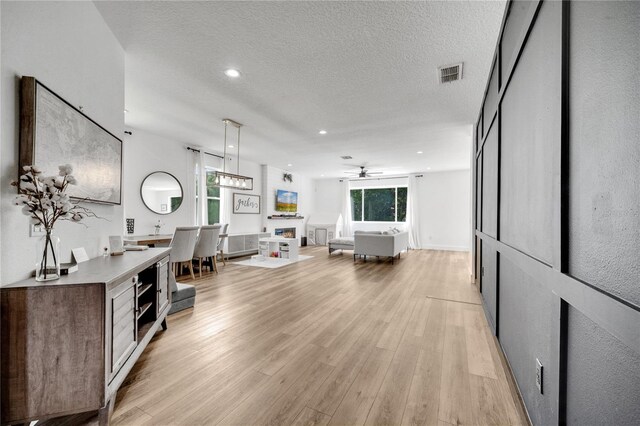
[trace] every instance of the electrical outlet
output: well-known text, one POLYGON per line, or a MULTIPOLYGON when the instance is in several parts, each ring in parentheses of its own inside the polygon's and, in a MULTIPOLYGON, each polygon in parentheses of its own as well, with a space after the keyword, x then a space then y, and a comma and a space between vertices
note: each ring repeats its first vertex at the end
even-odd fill
POLYGON ((29 232, 29 236, 32 237, 41 237, 45 235, 44 227, 40 224, 34 225, 36 224, 30 224, 29 232))
POLYGON ((543 366, 540 361, 536 357, 536 385, 541 395, 542 393, 543 395, 543 366))

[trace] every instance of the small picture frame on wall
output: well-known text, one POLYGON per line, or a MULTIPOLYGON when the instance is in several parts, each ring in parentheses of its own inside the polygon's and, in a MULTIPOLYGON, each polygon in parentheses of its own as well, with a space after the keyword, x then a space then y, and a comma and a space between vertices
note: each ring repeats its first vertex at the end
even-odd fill
POLYGON ((260 214, 260 196, 258 195, 239 193, 233 193, 233 214, 260 214))

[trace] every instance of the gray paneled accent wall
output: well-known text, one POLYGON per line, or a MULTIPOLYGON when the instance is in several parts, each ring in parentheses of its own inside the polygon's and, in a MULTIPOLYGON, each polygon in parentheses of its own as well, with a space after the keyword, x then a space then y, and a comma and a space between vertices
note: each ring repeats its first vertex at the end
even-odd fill
POLYGON ((559 205, 553 201, 559 200, 560 178, 559 160, 561 131, 560 127, 561 95, 561 2, 550 2, 542 5, 535 25, 532 29, 517 66, 505 91, 501 107, 501 149, 502 161, 501 178, 500 232, 502 241, 550 265, 554 263, 554 251, 559 250, 553 238, 559 226, 559 205))
POLYGON ((484 255, 482 259, 482 266, 483 268, 481 280, 481 293, 482 293, 484 309, 490 325, 494 333, 496 332, 498 295, 497 290, 497 254, 495 250, 491 250, 486 244, 482 244, 482 251, 484 255))
POLYGON ((572 6, 570 36, 570 172, 569 180, 571 184, 569 214, 569 274, 640 305, 640 103, 640 2, 619 2, 614 7, 602 2, 580 2, 572 6))
POLYGON ((638 424, 640 420, 640 2, 509 1, 508 2, 485 96, 476 127, 478 137, 475 166, 476 280, 480 285, 485 313, 510 365, 533 424, 638 424), (542 392, 536 384, 536 360, 543 364, 542 392))
POLYGON ((482 207, 482 231, 487 234, 495 238, 497 237, 497 210, 498 154, 498 142, 496 124, 490 129, 485 142, 483 152, 482 207))

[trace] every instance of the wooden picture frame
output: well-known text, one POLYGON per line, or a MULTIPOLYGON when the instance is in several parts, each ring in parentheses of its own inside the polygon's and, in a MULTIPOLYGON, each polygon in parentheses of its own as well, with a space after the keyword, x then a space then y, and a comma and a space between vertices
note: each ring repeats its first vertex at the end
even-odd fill
POLYGON ((19 153, 19 174, 23 174, 23 167, 27 165, 38 165, 45 175, 58 175, 58 165, 69 164, 73 166, 73 174, 79 184, 68 187, 68 193, 72 198, 90 202, 119 205, 122 201, 122 141, 33 77, 24 76, 21 80, 19 153))
POLYGON ((261 210, 260 205, 260 196, 258 195, 239 193, 233 193, 233 214, 260 214, 261 210))

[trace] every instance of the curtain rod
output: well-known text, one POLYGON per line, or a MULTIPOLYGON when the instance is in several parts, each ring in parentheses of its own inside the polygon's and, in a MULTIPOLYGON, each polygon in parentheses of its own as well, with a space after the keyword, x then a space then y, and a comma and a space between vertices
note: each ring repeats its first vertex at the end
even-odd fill
MULTIPOLYGON (((216 154, 211 153, 204 151, 202 151, 204 154, 220 158, 220 159, 224 159, 224 157, 216 154)), ((187 150, 190 150, 194 152, 201 152, 201 150, 189 147, 186 147, 187 150)))
MULTIPOLYGON (((342 178, 338 180, 341 182, 345 181, 343 180, 347 180, 350 182, 355 182, 369 180, 378 180, 399 179, 411 177, 408 175, 404 176, 399 176, 381 177, 375 178, 377 177, 362 178, 352 179, 342 178)), ((415 175, 415 177, 424 177, 422 176, 424 175, 420 174, 419 175, 415 175)))

